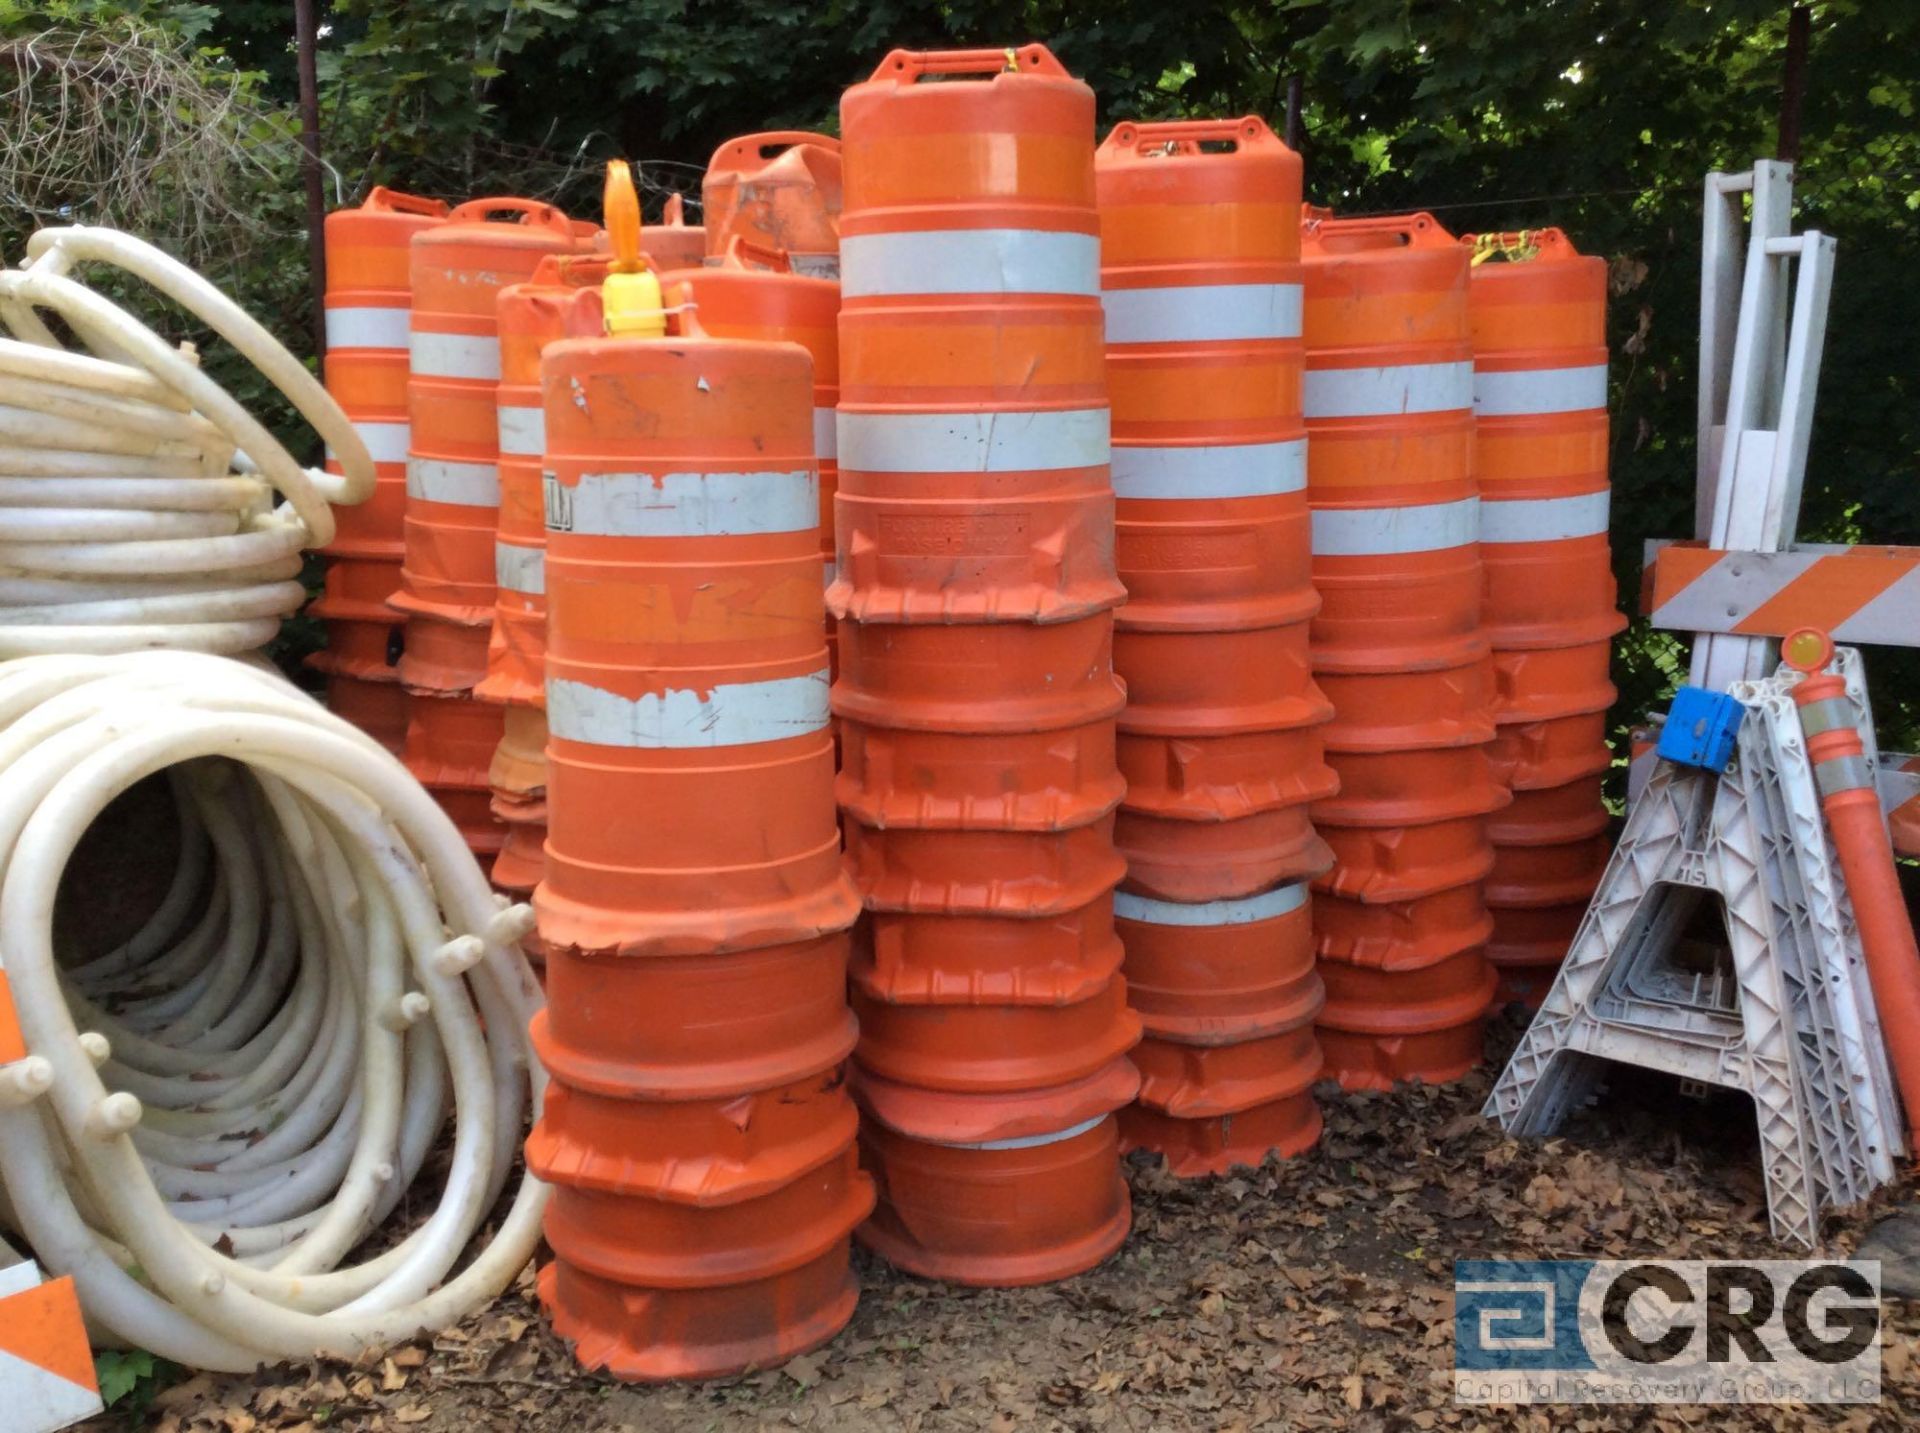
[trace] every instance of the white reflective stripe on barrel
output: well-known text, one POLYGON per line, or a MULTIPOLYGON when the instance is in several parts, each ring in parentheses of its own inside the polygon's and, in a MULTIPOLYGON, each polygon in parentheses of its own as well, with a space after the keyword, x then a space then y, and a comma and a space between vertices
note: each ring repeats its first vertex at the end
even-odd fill
POLYGON ((1048 1133, 973 1143, 945 1141, 924 1141, 950 1148, 988 1150, 1015 1150, 1039 1147, 1071 1139, 1095 1129, 1110 1116, 1102 1114, 1062 1130, 1048 1133))
POLYGON ((1301 337, 1302 290, 1299 284, 1266 283, 1106 289, 1102 295, 1108 345, 1122 345, 1179 342, 1281 340, 1301 337))
POLYGON ((337 306, 325 308, 325 336, 329 349, 372 349, 405 350, 409 348, 410 309, 406 307, 376 306, 337 306))
POLYGON ((1109 460, 1110 410, 1104 408, 1043 411, 984 411, 914 414, 871 414, 838 410, 839 461, 843 469, 870 472, 919 473, 1040 471, 1105 465, 1109 460))
POLYGON ((1476 369, 1474 380, 1474 406, 1478 417, 1502 417, 1571 412, 1605 408, 1607 399, 1607 367, 1602 365, 1523 370, 1498 370, 1476 369))
POLYGON ((413 458, 408 462, 407 493, 410 498, 461 506, 482 507, 497 507, 499 503, 498 471, 495 464, 413 458))
POLYGON ((544 552, 541 548, 503 542, 496 542, 496 582, 500 588, 531 596, 543 595, 545 591, 544 552))
POLYGON ((1471 409, 1473 399, 1473 367, 1469 361, 1443 363, 1331 369, 1307 369, 1303 384, 1303 411, 1308 420, 1392 416, 1471 409))
POLYGON ((1098 235, 1066 231, 1015 229, 964 229, 842 236, 840 243, 842 299, 896 295, 999 294, 1054 294, 1096 296, 1100 292, 1098 235))
POLYGON ((676 472, 657 473, 627 472, 585 473, 573 485, 563 485, 551 471, 545 475, 546 519, 548 530, 584 536, 651 538, 723 537, 817 530, 819 519, 818 474, 810 469, 700 473, 676 472))
POLYGON ((1500 500, 1480 499, 1480 541, 1484 543, 1514 543, 1555 541, 1606 534, 1609 524, 1609 492, 1602 491, 1559 498, 1500 500))
POLYGON ((1270 443, 1223 446, 1114 446, 1111 456, 1112 480, 1116 497, 1127 499, 1223 499, 1271 496, 1300 491, 1306 487, 1306 439, 1270 443))
MULTIPOLYGON (((366 422, 356 421, 352 424, 365 445, 372 460, 377 463, 398 463, 407 461, 410 444, 410 425, 406 422, 366 422)), ((329 446, 325 454, 330 460, 337 456, 329 446)))
POLYGON ((1478 534, 1480 499, 1470 498, 1448 503, 1365 509, 1321 509, 1311 513, 1312 551, 1315 556, 1366 556, 1407 554, 1442 550, 1476 543, 1478 534))
POLYGON ((497 337, 450 334, 416 330, 411 333, 410 354, 410 376, 464 379, 479 381, 498 382, 501 372, 500 349, 497 337))
POLYGON ((1114 894, 1115 917, 1147 924, 1186 927, 1211 927, 1247 924, 1273 918, 1301 909, 1307 902, 1308 888, 1306 881, 1296 881, 1251 897, 1196 903, 1169 902, 1123 892, 1114 894))
POLYGON ((497 408, 499 445, 502 455, 512 457, 542 457, 545 449, 544 408, 502 404, 497 408))
POLYGON ((549 676, 545 685, 550 734, 561 739, 611 747, 642 749, 714 748, 780 740, 825 730, 828 724, 829 676, 825 668, 805 675, 692 689, 674 688, 633 699, 580 682, 549 676))
POLYGON ((814 450, 816 458, 822 461, 835 459, 837 452, 837 430, 835 409, 825 407, 815 407, 813 411, 814 450))

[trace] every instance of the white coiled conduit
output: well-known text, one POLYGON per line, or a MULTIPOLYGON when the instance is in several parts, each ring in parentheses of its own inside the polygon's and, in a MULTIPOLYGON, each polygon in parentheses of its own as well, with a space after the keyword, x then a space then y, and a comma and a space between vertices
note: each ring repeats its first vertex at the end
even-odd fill
MULTIPOLYGON (((347 1358, 448 1325, 504 1290, 533 1255, 547 1191, 525 1177, 503 1212, 495 1214, 544 1083, 526 1032, 542 997, 518 943, 532 927, 531 909, 495 897, 451 821, 391 754, 260 666, 187 651, 32 657, 0 662, 0 967, 28 1053, 0 1067, 0 1219, 15 1226, 48 1269, 73 1275, 94 1329, 192 1367, 230 1372, 322 1355, 347 1358), (83 903, 119 872, 78 869, 75 846, 116 797, 150 776, 172 788, 179 840, 170 882, 138 933, 108 952, 56 950, 56 896, 83 903), (452 1116, 446 1168, 407 1199, 416 1226, 383 1251, 342 1263, 402 1205, 452 1116), (463 1253, 491 1218, 493 1231, 456 1274, 463 1253)), ((130 829, 111 815, 83 850, 97 850, 130 829)))
POLYGON ((260 325, 194 271, 144 242, 113 230, 76 227, 35 233, 24 268, 1 270, 0 383, 0 656, 170 648, 238 654, 264 646, 305 599, 299 578, 302 549, 331 542, 336 528, 329 504, 362 502, 372 494, 376 473, 363 441, 316 379, 260 325), (201 370, 191 349, 172 345, 74 275, 85 264, 104 264, 136 276, 197 317, 253 362, 322 436, 344 469, 340 476, 301 466, 245 408, 201 370), (66 348, 49 317, 78 339, 83 351, 66 348))

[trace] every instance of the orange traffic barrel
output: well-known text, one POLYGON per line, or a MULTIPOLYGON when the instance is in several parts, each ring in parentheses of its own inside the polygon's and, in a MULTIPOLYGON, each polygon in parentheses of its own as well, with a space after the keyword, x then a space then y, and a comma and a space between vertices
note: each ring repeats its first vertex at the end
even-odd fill
POLYGON ((495 534, 500 506, 498 420, 494 393, 502 374, 496 299, 501 288, 530 279, 544 256, 571 253, 585 241, 576 224, 553 206, 523 199, 487 198, 463 204, 443 223, 414 237, 411 254, 412 295, 409 406, 411 427, 402 590, 394 604, 411 618, 402 675, 410 686, 445 691, 469 690, 486 675, 486 640, 495 607, 495 534), (450 624, 466 630, 456 633, 438 631, 450 624))
POLYGON ((703 226, 686 224, 683 195, 676 193, 668 196, 663 206, 660 221, 646 227, 643 233, 644 253, 655 272, 665 272, 700 266, 706 250, 706 231, 703 226))
MULTIPOLYGON (((833 503, 838 473, 835 411, 839 395, 838 315, 840 306, 839 286, 832 277, 809 276, 796 269, 794 255, 736 235, 721 248, 716 264, 677 273, 669 286, 668 303, 691 302, 702 330, 715 337, 794 342, 806 348, 813 362, 814 389, 813 406, 814 450, 819 470, 821 558, 824 585, 832 581, 834 557, 833 503)), ((831 670, 837 672, 837 640, 831 620, 827 629, 831 670)))
POLYGON ((1490 655, 1458 666, 1403 672, 1319 673, 1317 683, 1334 710, 1334 717, 1320 732, 1327 749, 1340 752, 1399 751, 1482 744, 1493 739, 1493 665, 1490 655))
POLYGON ((1494 861, 1487 818, 1469 816, 1414 825, 1351 826, 1328 823, 1321 828, 1336 858, 1330 869, 1314 883, 1317 890, 1369 903, 1390 903, 1483 881, 1494 861))
POLYGON ((1609 675, 1613 642, 1602 640, 1565 647, 1493 651, 1494 711, 1500 722, 1519 722, 1605 711, 1617 695, 1609 675))
POLYGON ((1183 1177, 1225 1173, 1235 1166, 1258 1168, 1270 1154, 1285 1158, 1304 1153, 1318 1142, 1323 1121, 1310 1089, 1321 1076, 1324 1059, 1310 1020, 1292 1031, 1207 1047, 1146 1037, 1131 1057, 1143 1076, 1139 1098, 1120 1115, 1121 1138, 1125 1148, 1150 1150, 1164 1156, 1170 1172, 1183 1177))
POLYGON ((328 710, 362 730, 396 756, 403 753, 409 718, 409 699, 405 690, 395 680, 374 680, 331 672, 326 680, 326 703, 328 710))
POLYGON ((1393 971, 1423 968, 1487 943, 1493 926, 1479 885, 1467 883, 1419 896, 1388 902, 1366 902, 1328 893, 1316 894, 1314 915, 1316 951, 1320 960, 1348 967, 1393 971))
POLYGON ((308 660, 315 670, 376 682, 398 683, 397 665, 402 647, 402 621, 387 603, 399 582, 400 559, 397 554, 383 558, 363 557, 337 558, 328 563, 321 594, 310 603, 307 613, 327 623, 327 647, 308 660))
POLYGON ((854 1089, 862 1110, 860 1138, 863 1163, 874 1175, 880 1198, 873 1216, 856 1234, 862 1243, 902 1270, 959 1284, 1011 1287, 1050 1282, 1091 1268, 1120 1247, 1130 1228, 1130 1199, 1119 1166, 1118 1131, 1112 1111, 1127 1105, 1139 1088, 1139 1074, 1122 1058, 1083 1080, 1054 1090, 1005 1097, 923 1092, 858 1072, 854 1089))
POLYGON ((1124 942, 1129 999, 1152 1037, 1189 1044, 1217 1044, 1281 1033, 1311 1021, 1321 998, 1306 884, 1297 881, 1251 898, 1195 904, 1163 901, 1122 892, 1115 895, 1116 926, 1124 942))
POLYGON ((1092 147, 1093 94, 1039 45, 1013 51, 895 52, 841 100, 846 202, 841 221, 842 299, 836 578, 828 600, 835 617, 877 622, 1064 621, 1116 606, 1125 595, 1113 571, 1113 516, 1092 147))
MULTIPOLYGON (((1613 761, 1606 742, 1607 712, 1602 711, 1500 725, 1489 748, 1489 758, 1501 783, 1517 791, 1556 787, 1606 771, 1613 761)), ((1604 819, 1604 811, 1596 807, 1596 813, 1604 819)))
POLYGON ((1473 470, 1472 350, 1468 320, 1468 255, 1428 214, 1366 219, 1310 218, 1304 231, 1306 370, 1303 403, 1310 440, 1307 481, 1313 528, 1313 573, 1323 604, 1314 626, 1315 668, 1321 671, 1409 671, 1462 665, 1487 650, 1480 614, 1482 575, 1478 557, 1478 507, 1473 470))
POLYGON ((414 691, 408 703, 408 722, 402 757, 409 770, 451 816, 474 854, 490 859, 500 850, 505 830, 491 812, 488 764, 501 735, 502 712, 500 707, 476 700, 469 695, 414 691))
POLYGON ((1328 995, 1316 1027, 1328 1074, 1347 1089, 1385 1089, 1405 1080, 1438 1084, 1461 1078, 1483 1061, 1484 1019, 1497 993, 1498 980, 1483 947, 1475 947, 1428 966, 1386 970, 1322 960, 1321 968, 1328 995))
POLYGON ((1487 880, 1486 899, 1491 907, 1508 908, 1567 905, 1582 902, 1592 895, 1611 855, 1612 845, 1606 833, 1607 818, 1605 811, 1599 813, 1599 828, 1585 840, 1562 843, 1518 844, 1496 846, 1494 867, 1487 880))
POLYGON ((1117 924, 1126 943, 1130 1001, 1140 1010, 1148 1034, 1132 1057, 1144 1076, 1140 1096, 1120 1117, 1123 1145, 1161 1153, 1174 1174, 1184 1177, 1223 1172, 1234 1165, 1258 1166, 1269 1153, 1290 1157, 1317 1142, 1321 1118, 1309 1092, 1322 1064, 1311 1026, 1324 998, 1316 968, 1306 885, 1297 881, 1253 897, 1197 904, 1163 901, 1122 892, 1116 896, 1117 924))
MULTIPOLYGON (((450 211, 444 202, 375 187, 360 206, 329 213, 323 226, 326 257, 325 330, 328 344, 323 373, 329 393, 340 403, 376 461, 376 490, 369 502, 340 509, 338 534, 328 550, 339 555, 390 558, 401 554, 406 465, 409 446, 407 391, 410 307, 409 245, 414 235, 444 222, 450 211)), ((328 471, 339 471, 330 453, 328 471)))
POLYGON ((1486 951, 1500 979, 1499 1001, 1537 1007, 1545 997, 1588 911, 1587 901, 1570 904, 1538 907, 1492 908, 1493 932, 1486 951))
POLYGON ((529 282, 500 288, 496 301, 501 376, 496 391, 499 498, 494 563, 497 592, 485 677, 476 690, 486 699, 522 706, 543 704, 545 625, 544 579, 545 519, 543 503, 544 414, 539 361, 546 346, 566 336, 566 313, 574 291, 605 279, 610 261, 603 255, 549 255, 541 259, 529 282))
POLYGON ((839 221, 842 208, 841 144, 827 135, 801 131, 774 131, 747 135, 726 141, 713 154, 702 182, 702 210, 708 255, 724 257, 735 237, 789 255, 796 273, 825 278, 838 277, 839 221))
POLYGON ((1480 487, 1483 560, 1487 568, 1485 622, 1495 649, 1575 646, 1613 637, 1627 624, 1618 610, 1608 542, 1608 450, 1606 312, 1606 262, 1580 253, 1559 229, 1541 229, 1513 235, 1463 236, 1460 242, 1473 261, 1469 306, 1473 344, 1477 474, 1480 487))
POLYGON ((586 338, 550 345, 545 354, 548 803, 547 871, 533 901, 547 947, 663 954, 734 949, 808 937, 852 924, 859 902, 840 866, 819 564, 811 362, 800 346, 687 335, 660 342, 586 338))
POLYGON ((1606 821, 1602 778, 1598 774, 1552 787, 1514 789, 1512 805, 1489 819, 1489 834, 1496 845, 1563 842, 1582 839, 1602 827, 1606 821))
POLYGON ((556 1187, 544 1223, 548 1240, 560 1258, 540 1271, 537 1290, 557 1332, 571 1343, 582 1364, 628 1382, 654 1382, 711 1379, 779 1366, 831 1339, 847 1324, 857 1303, 858 1286, 850 1266, 850 1229, 873 1206, 873 1184, 855 1168, 851 1152, 842 1160, 813 1172, 773 1196, 707 1209, 556 1187))

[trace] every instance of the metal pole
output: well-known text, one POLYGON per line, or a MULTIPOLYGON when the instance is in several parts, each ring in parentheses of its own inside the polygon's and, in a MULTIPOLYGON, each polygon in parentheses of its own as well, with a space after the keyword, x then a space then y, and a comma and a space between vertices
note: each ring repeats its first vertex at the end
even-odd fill
POLYGON ((314 0, 294 0, 302 159, 301 163, 306 199, 314 350, 317 358, 324 359, 326 346, 324 297, 326 284, 324 236, 325 200, 320 153, 320 127, 317 85, 317 25, 314 0))
POLYGON ((1807 57, 1812 9, 1807 5, 1795 4, 1789 14, 1778 126, 1777 159, 1796 164, 1800 156, 1802 115, 1807 79, 1807 57))
POLYGON ((1287 88, 1287 107, 1285 125, 1285 143, 1297 153, 1301 153, 1304 137, 1303 100, 1303 81, 1301 76, 1295 75, 1289 78, 1287 88))

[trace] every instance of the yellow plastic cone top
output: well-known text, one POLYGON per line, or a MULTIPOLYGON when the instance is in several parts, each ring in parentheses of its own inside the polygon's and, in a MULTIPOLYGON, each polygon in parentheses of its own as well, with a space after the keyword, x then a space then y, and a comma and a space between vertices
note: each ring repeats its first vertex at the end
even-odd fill
POLYGON ((615 262, 601 289, 608 334, 635 337, 660 337, 666 332, 666 319, 658 277, 646 268, 641 246, 642 223, 639 200, 628 161, 609 160, 603 200, 604 220, 615 262))

